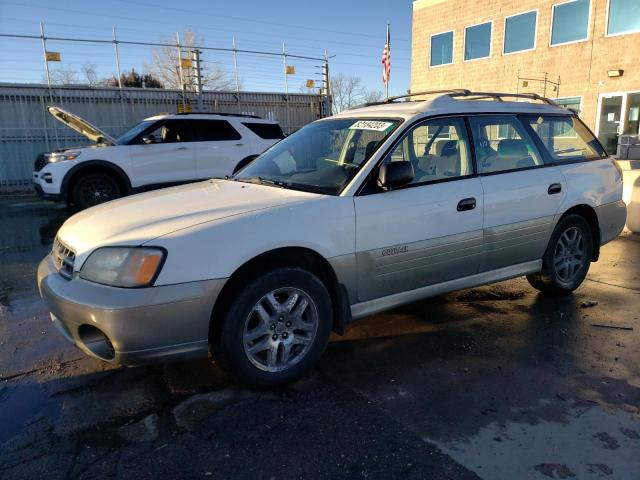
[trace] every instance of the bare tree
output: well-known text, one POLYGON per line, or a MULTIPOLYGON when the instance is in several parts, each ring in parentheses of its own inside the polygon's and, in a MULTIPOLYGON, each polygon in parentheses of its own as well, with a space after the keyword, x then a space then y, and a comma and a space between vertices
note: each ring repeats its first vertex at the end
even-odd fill
MULTIPOLYGON (((144 66, 152 76, 158 79, 166 88, 175 89, 182 89, 177 47, 171 47, 167 46, 153 51, 152 64, 144 66)), ((206 69, 203 65, 202 74, 202 81, 204 89, 213 90, 231 90, 235 88, 235 83, 221 68, 214 64, 206 64, 206 69)), ((181 39, 182 53, 182 58, 190 58, 190 51, 194 48, 204 43, 201 40, 191 29, 185 31, 181 39)), ((183 80, 188 83, 193 79, 194 73, 189 67, 183 70, 183 80)), ((166 40, 162 43, 172 44, 174 40, 166 40)))
POLYGON ((348 76, 342 73, 336 73, 331 79, 331 91, 333 98, 333 106, 334 114, 362 102, 362 99, 365 93, 365 89, 362 85, 362 81, 360 77, 352 76, 348 76))
POLYGON ((50 70, 50 79, 53 84, 64 85, 78 84, 79 82, 76 70, 69 66, 64 67, 60 67, 54 70, 50 70))
POLYGON ((380 101, 383 95, 381 91, 377 90, 368 90, 363 86, 361 78, 356 76, 349 76, 339 73, 331 77, 331 91, 333 98, 333 111, 336 113, 359 104, 380 101))
POLYGON ((370 90, 366 92, 365 93, 363 97, 363 103, 373 103, 381 101, 383 97, 383 92, 380 90, 370 90))
POLYGON ((84 80, 88 85, 92 87, 97 85, 101 82, 99 82, 95 64, 90 64, 86 63, 81 66, 81 72, 84 78, 84 80))

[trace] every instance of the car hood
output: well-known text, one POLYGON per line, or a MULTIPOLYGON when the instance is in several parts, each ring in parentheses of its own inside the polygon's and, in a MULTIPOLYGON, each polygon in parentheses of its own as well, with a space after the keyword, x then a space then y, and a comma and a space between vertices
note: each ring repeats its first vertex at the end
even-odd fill
POLYGON ((319 196, 315 194, 268 186, 221 180, 211 180, 137 195, 113 201, 87 209, 73 216, 66 221, 58 232, 59 239, 76 252, 77 259, 97 247, 111 245, 140 245, 161 236, 192 226, 225 218, 299 202, 319 196))
POLYGON ((49 106, 47 109, 50 114, 57 120, 71 128, 96 143, 106 143, 112 145, 116 145, 116 140, 105 132, 82 118, 57 106, 49 106))

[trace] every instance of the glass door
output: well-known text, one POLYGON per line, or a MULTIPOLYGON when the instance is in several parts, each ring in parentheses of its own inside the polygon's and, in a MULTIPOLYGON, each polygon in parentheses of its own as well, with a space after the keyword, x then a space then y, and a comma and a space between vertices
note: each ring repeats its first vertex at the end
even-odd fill
POLYGON ((640 93, 629 93, 627 100, 627 122, 624 129, 624 134, 629 135, 640 135, 640 93))
POLYGON ((609 154, 616 154, 619 135, 621 131, 623 95, 602 95, 600 99, 600 109, 598 133, 598 138, 609 154))

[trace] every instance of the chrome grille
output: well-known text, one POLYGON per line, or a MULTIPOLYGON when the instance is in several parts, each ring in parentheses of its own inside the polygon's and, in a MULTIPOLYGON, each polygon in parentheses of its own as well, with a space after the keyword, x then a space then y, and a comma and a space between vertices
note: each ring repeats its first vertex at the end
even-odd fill
POLYGON ((53 244, 52 255, 54 263, 61 276, 67 279, 71 279, 73 274, 75 254, 71 249, 64 244, 56 237, 53 244))

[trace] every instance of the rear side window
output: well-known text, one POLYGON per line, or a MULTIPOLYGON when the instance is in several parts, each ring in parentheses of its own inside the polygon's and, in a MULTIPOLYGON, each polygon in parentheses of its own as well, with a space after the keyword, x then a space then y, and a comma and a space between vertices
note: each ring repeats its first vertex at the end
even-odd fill
POLYGON ((570 161, 580 161, 604 158, 606 154, 594 136, 578 118, 569 116, 527 116, 526 120, 540 140, 549 154, 551 163, 556 163, 570 161))
POLYGON ((244 123, 243 121, 243 125, 249 129, 254 133, 263 139, 283 139, 284 135, 282 129, 278 124, 264 123, 244 123))
POLYGON ((485 173, 504 172, 543 165, 543 160, 533 141, 518 118, 514 116, 500 115, 502 116, 475 116, 469 117, 473 138, 477 163, 478 173, 485 173))
POLYGON ((195 141, 226 141, 239 140, 242 138, 239 132, 226 120, 192 120, 190 123, 194 124, 195 141))

